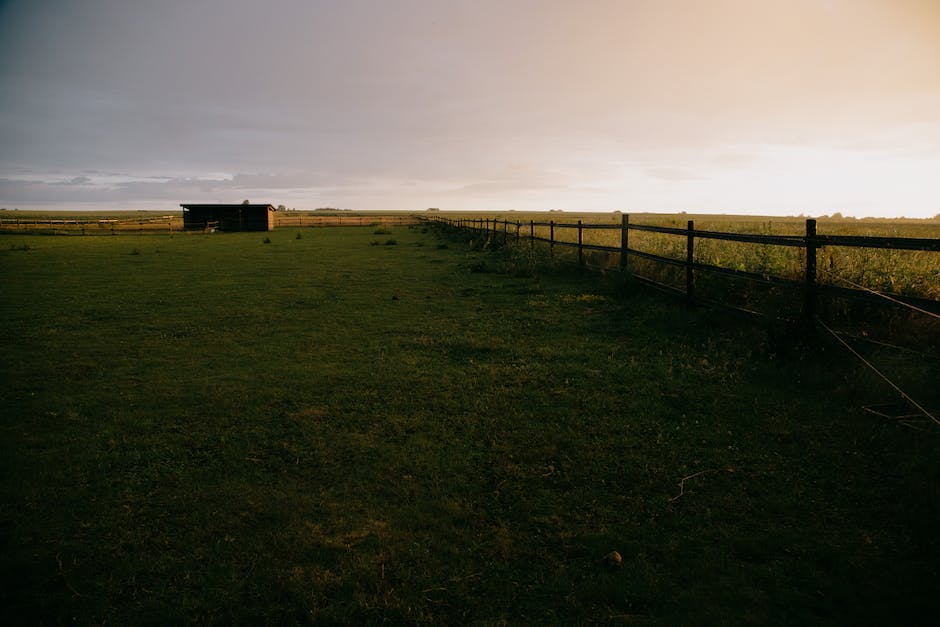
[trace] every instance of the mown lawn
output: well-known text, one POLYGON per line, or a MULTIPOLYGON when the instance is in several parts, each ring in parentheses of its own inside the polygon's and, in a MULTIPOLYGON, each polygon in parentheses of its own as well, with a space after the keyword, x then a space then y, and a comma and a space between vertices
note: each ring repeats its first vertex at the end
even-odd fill
POLYGON ((816 360, 751 326, 705 311, 694 311, 637 285, 564 271, 533 272, 525 263, 402 226, 384 234, 369 228, 282 230, 264 234, 0 238, 0 529, 4 572, 0 592, 4 624, 332 624, 401 623, 484 624, 620 623, 643 624, 925 624, 940 610, 940 445, 935 430, 915 431, 861 412, 860 405, 894 399, 879 383, 834 354, 816 360), (613 550, 623 557, 619 567, 604 558, 613 550))

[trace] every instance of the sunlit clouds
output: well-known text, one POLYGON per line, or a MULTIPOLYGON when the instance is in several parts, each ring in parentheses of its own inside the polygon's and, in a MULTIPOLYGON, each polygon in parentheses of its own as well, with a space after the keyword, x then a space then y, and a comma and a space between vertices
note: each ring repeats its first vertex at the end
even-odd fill
POLYGON ((657 211, 934 216, 940 209, 940 6, 933 0, 520 1, 270 2, 219 1, 142 3, 30 0, 2 4, 0 21, 0 204, 6 207, 170 208, 181 202, 239 201, 245 197, 306 209, 327 206, 382 210, 427 208, 500 210, 657 211))

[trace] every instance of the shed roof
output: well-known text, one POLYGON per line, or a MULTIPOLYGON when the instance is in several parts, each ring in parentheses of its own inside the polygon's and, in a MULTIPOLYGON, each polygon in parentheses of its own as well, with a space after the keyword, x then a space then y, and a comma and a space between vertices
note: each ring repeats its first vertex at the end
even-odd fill
POLYGON ((208 209, 212 210, 245 208, 256 209, 266 209, 276 211, 276 208, 270 204, 220 204, 188 203, 179 205, 185 209, 208 209))

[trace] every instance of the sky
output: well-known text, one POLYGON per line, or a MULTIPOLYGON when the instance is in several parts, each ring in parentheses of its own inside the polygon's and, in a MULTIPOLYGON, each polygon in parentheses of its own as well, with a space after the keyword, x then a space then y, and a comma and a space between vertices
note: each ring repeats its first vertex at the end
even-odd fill
POLYGON ((159 0, 0 0, 0 206, 10 209, 176 209, 183 202, 268 202, 302 210, 331 207, 365 210, 610 211, 928 217, 940 214, 940 0, 159 0))

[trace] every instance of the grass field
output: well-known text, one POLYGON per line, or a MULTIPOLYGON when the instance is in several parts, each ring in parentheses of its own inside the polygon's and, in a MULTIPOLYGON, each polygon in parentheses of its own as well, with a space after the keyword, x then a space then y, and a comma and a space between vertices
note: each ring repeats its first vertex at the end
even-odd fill
MULTIPOLYGON (((940 300, 940 254, 926 252, 830 247, 820 250, 819 282, 843 287, 858 286, 895 294, 940 300)), ((0 233, 25 231, 92 235, 182 231, 182 216, 148 211, 66 212, 11 211, 0 214, 0 233)), ((612 213, 518 212, 425 212, 385 214, 373 212, 287 211, 276 214, 276 221, 281 228, 355 224, 360 226, 378 221, 397 223, 409 222, 417 216, 475 219, 485 219, 518 222, 523 236, 529 233, 529 222, 547 223, 551 221, 572 226, 580 220, 587 224, 620 225, 621 215, 612 213)), ((727 268, 799 280, 805 267, 802 249, 786 247, 700 239, 696 244, 695 261, 727 268)), ((630 216, 631 223, 685 228, 688 220, 694 220, 696 229, 751 234, 799 235, 805 234, 805 219, 801 217, 779 217, 634 213, 630 216)), ((864 219, 823 217, 818 220, 819 235, 882 236, 940 239, 940 219, 864 219)), ((671 258, 684 259, 686 243, 684 237, 637 231, 631 231, 630 248, 671 258)), ((584 243, 616 247, 620 245, 620 231, 591 229, 584 232, 584 243)), ((617 255, 590 251, 591 263, 613 267, 619 263, 617 255)), ((577 242, 577 229, 560 227, 555 232, 556 241, 577 242)), ((649 266, 645 271, 668 283, 683 283, 659 267, 649 266)), ((550 229, 544 226, 533 229, 537 237, 548 238, 550 229)))
POLYGON ((0 595, 4 624, 372 624, 900 624, 928 624, 939 609, 940 442, 934 429, 916 431, 860 411, 862 405, 895 400, 893 394, 833 347, 811 358, 787 341, 706 311, 692 311, 636 285, 544 266, 435 236, 433 230, 399 227, 278 230, 268 234, 163 235, 90 238, 4 236, 0 250, 0 476, 3 577, 0 595), (604 558, 614 550, 623 557, 619 566, 604 558))

